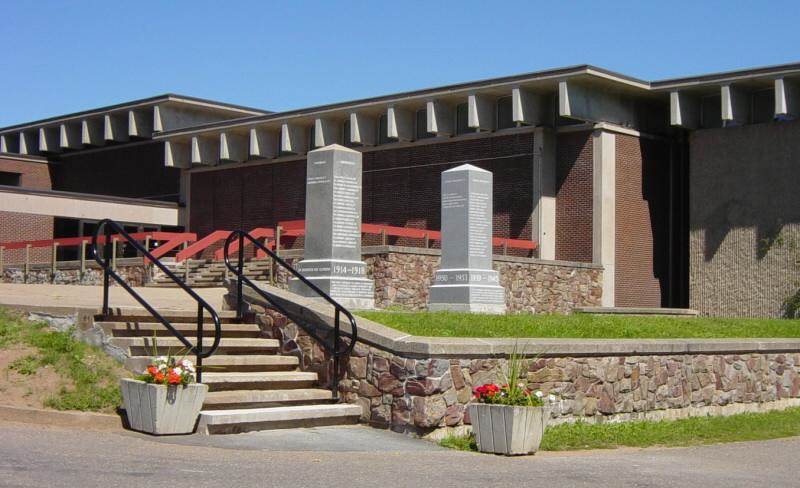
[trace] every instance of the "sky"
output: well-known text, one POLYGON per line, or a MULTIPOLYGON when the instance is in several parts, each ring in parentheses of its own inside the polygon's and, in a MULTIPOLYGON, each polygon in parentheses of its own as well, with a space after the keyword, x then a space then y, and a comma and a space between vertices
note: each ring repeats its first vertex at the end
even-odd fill
POLYGON ((639 1, 635 2, 550 0, 513 2, 459 1, 237 1, 60 1, 13 2, 5 0, 2 11, 0 71, 0 127, 166 93, 176 93, 278 111, 578 64, 591 64, 649 80, 800 61, 800 1, 639 1))

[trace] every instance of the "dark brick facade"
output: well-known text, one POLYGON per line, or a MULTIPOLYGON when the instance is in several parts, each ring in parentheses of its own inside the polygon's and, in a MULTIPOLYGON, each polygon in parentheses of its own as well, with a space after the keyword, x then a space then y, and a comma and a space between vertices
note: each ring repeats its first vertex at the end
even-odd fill
MULTIPOLYGON (((494 236, 531 239, 532 150, 534 133, 527 131, 506 135, 476 137, 450 141, 365 151, 363 161, 363 222, 438 230, 440 226, 440 175, 443 171, 466 162, 494 172, 494 236)), ((305 211, 305 159, 279 163, 236 167, 191 173, 190 228, 201 236, 217 229, 271 227, 281 220, 303 219, 305 211)), ((392 242, 398 244, 419 245, 412 242, 392 242)))
POLYGON ((616 152, 615 257, 615 305, 623 307, 659 307, 664 305, 664 294, 667 284, 669 229, 669 154, 668 142, 617 134, 615 148, 616 152))
POLYGON ((169 168, 164 165, 164 148, 162 142, 148 142, 129 146, 65 155, 52 161, 51 166, 54 190, 135 198, 144 198, 168 201, 178 201, 180 170, 175 168, 169 168))
POLYGON ((560 260, 582 262, 592 262, 593 183, 593 154, 592 131, 558 134, 557 142, 556 169, 556 259, 560 260))

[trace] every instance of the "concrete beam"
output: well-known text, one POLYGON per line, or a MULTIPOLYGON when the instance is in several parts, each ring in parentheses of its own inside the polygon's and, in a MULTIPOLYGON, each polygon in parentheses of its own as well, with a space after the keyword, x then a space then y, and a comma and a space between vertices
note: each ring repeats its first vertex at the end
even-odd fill
POLYGON ((800 116, 800 83, 779 78, 774 81, 775 103, 775 118, 786 119, 792 119, 800 116))
POLYGON ((219 115, 214 113, 189 107, 182 107, 169 104, 161 104, 153 107, 153 132, 160 132, 184 128, 212 122, 219 121, 220 119, 219 115))
POLYGON ((190 144, 186 143, 171 141, 165 141, 164 146, 164 155, 165 153, 164 163, 166 167, 182 168, 186 169, 191 168, 191 151, 190 144))
POLYGON ((62 149, 82 149, 83 147, 82 139, 81 135, 82 131, 82 127, 80 123, 64 123, 60 125, 59 144, 62 149))
POLYGON ((606 122, 629 127, 637 127, 637 118, 632 97, 625 97, 610 90, 588 85, 577 81, 567 80, 559 82, 559 116, 591 122, 606 122))
POLYGON ((5 153, 19 153, 19 134, 4 134, 0 136, 0 152, 5 153))
POLYGON ((35 155, 39 154, 38 141, 38 131, 23 131, 19 133, 19 153, 25 155, 35 155))
POLYGON ((101 146, 105 143, 104 136, 104 120, 100 118, 93 118, 89 119, 85 119, 81 121, 81 144, 93 146, 101 146))
POLYGON ((700 100, 678 91, 672 91, 670 94, 670 125, 690 129, 697 129, 700 125, 700 100))
POLYGON ((597 130, 593 134, 592 140, 593 146, 593 262, 603 266, 603 289, 601 303, 602 307, 613 307, 615 303, 615 232, 616 228, 615 215, 615 198, 616 194, 615 179, 616 157, 615 149, 616 137, 614 133, 601 130, 597 130))
POLYGON ((290 154, 305 154, 307 151, 307 144, 306 131, 305 127, 287 123, 281 125, 280 144, 280 152, 290 154))
POLYGON ((43 153, 57 153, 62 151, 59 143, 60 133, 59 127, 41 127, 39 130, 39 151, 43 153))
POLYGON ((409 110, 394 106, 389 106, 387 112, 387 137, 401 141, 410 141, 414 139, 414 114, 409 110))
POLYGON ((742 89, 729 84, 721 85, 721 118, 725 126, 729 125, 734 126, 743 125, 748 122, 750 114, 750 99, 749 94, 742 89))
POLYGON ((144 110, 132 110, 128 111, 128 134, 130 137, 141 138, 151 138, 153 133, 153 117, 152 112, 149 108, 144 110))
POLYGON ((453 110, 450 105, 438 100, 427 101, 426 108, 426 128, 427 132, 439 135, 452 135, 454 131, 453 110))
POLYGON ((219 145, 220 149, 219 156, 219 160, 226 161, 243 162, 248 159, 249 145, 248 137, 242 134, 227 132, 222 132, 220 135, 219 145))
POLYGON ((547 127, 536 127, 534 134, 533 184, 532 239, 539 243, 539 259, 555 260, 556 220, 556 152, 557 136, 555 130, 547 127))
POLYGON ((264 158, 271 159, 277 157, 279 150, 279 134, 275 132, 259 128, 251 128, 249 132, 249 156, 256 158, 264 158))
POLYGON ((220 151, 220 142, 218 137, 196 136, 191 137, 191 163, 194 164, 215 165, 219 163, 220 151))
POLYGON ((128 131, 128 113, 113 113, 104 115, 104 141, 124 142, 129 140, 128 131))
POLYGON ((373 146, 377 144, 377 120, 373 117, 360 113, 354 112, 350 114, 350 127, 349 142, 353 144, 358 144, 366 146, 373 146))
POLYGON ((495 97, 491 97, 483 95, 473 94, 468 95, 468 127, 474 129, 481 131, 491 131, 495 129, 496 116, 495 115, 496 101, 495 97))
POLYGON ((314 135, 313 148, 321 148, 333 144, 337 144, 341 142, 340 140, 342 131, 342 127, 340 121, 324 118, 319 118, 315 120, 314 135))
POLYGON ((534 126, 546 124, 550 121, 551 117, 548 113, 550 106, 545 96, 531 92, 519 87, 512 88, 512 118, 515 123, 534 126))

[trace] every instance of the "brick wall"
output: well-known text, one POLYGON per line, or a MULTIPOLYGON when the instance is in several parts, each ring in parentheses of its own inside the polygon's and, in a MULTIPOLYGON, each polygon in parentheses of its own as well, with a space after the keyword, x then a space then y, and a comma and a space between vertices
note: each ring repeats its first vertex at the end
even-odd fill
MULTIPOLYGON (((364 152, 363 161, 363 222, 438 230, 440 226, 440 175, 443 171, 466 162, 494 172, 494 236, 531 239, 531 210, 533 132, 514 134, 399 147, 364 152)), ((271 227, 281 220, 303 219, 305 211, 305 181, 306 161, 295 161, 255 166, 239 165, 227 169, 191 173, 190 228, 201 236, 217 229, 271 227)), ((392 244, 415 245, 419 242, 398 242, 392 244)))
POLYGON ((690 133, 690 305, 705 315, 757 317, 782 315, 784 301, 800 290, 800 144, 800 121, 767 123, 728 128, 700 130, 690 133))
POLYGON ((164 155, 163 142, 148 142, 129 146, 66 155, 51 163, 54 190, 107 195, 136 198, 152 198, 157 200, 176 201, 179 190, 180 169, 166 167, 163 163, 164 155))
MULTIPOLYGON (((28 240, 44 240, 53 238, 53 217, 0 211, 0 243, 28 240)), ((16 173, 20 174, 20 186, 24 188, 47 190, 51 188, 50 170, 48 164, 44 162, 23 161, 15 159, 0 157, 0 171, 16 173)), ((6 264, 24 261, 24 250, 6 250, 4 254, 4 260, 6 264)), ((37 262, 46 262, 50 260, 51 252, 47 249, 36 249, 31 251, 31 260, 37 262)))
POLYGON ((556 259, 560 260, 582 262, 592 262, 593 179, 593 148, 591 131, 559 134, 557 139, 556 174, 556 259))
POLYGON ((665 305, 662 300, 662 291, 665 287, 668 262, 669 222, 669 148, 666 142, 639 138, 634 136, 616 134, 616 168, 615 291, 615 305, 625 307, 658 307, 665 305))

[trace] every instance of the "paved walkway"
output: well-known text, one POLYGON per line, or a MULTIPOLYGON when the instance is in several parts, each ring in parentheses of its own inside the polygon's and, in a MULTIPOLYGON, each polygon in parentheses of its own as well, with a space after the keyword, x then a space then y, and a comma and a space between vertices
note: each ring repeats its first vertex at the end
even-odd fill
MULTIPOLYGON (((85 307, 96 308, 102 306, 102 286, 59 285, 37 284, 14 284, 0 283, 0 306, 5 305, 47 306, 81 308, 85 307)), ((196 310, 196 304, 183 290, 176 288, 158 288, 138 287, 134 289, 149 302, 159 309, 180 310, 196 310)), ((114 307, 130 307, 139 306, 137 302, 122 288, 114 286, 110 288, 110 305, 114 307)), ((195 288, 196 292, 217 310, 222 310, 222 298, 226 292, 224 288, 195 288)))
POLYGON ((361 427, 315 429, 212 437, 181 437, 157 438, 131 433, 93 432, 0 422, 0 486, 41 487, 189 486, 195 488, 252 486, 275 487, 407 487, 411 488, 442 487, 542 486, 551 487, 680 487, 731 488, 760 486, 797 487, 796 454, 800 449, 800 438, 751 443, 740 443, 693 448, 595 451, 574 453, 543 453, 530 457, 508 458, 447 450, 395 434, 361 427))

